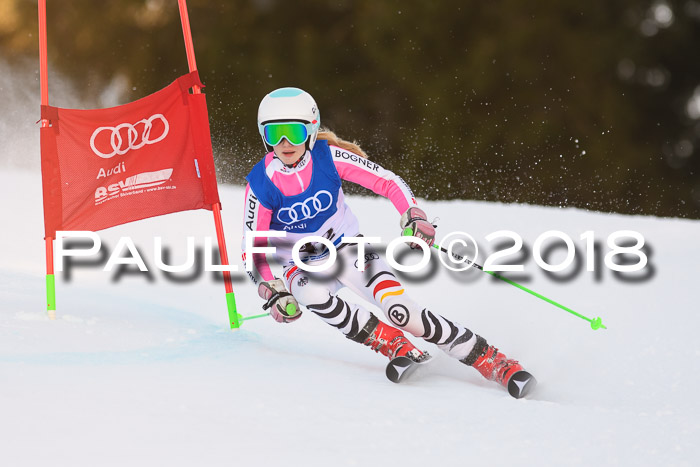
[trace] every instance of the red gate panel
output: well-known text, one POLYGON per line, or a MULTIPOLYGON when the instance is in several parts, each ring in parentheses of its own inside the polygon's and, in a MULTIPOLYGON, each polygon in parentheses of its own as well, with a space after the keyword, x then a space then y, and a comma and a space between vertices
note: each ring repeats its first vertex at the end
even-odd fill
POLYGON ((150 217, 192 209, 211 209, 219 200, 211 143, 205 94, 190 94, 190 87, 202 86, 196 71, 181 77, 165 88, 151 95, 131 103, 107 109, 81 110, 42 106, 42 119, 50 120, 50 126, 41 128, 41 150, 45 225, 46 237, 55 237, 56 230, 98 230, 150 217))

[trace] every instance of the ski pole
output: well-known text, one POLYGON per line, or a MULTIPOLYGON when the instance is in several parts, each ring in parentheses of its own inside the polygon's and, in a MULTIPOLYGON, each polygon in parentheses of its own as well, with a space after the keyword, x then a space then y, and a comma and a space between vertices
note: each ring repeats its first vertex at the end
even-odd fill
MULTIPOLYGON (((443 247, 433 244, 433 247, 447 254, 451 254, 455 258, 460 261, 465 260, 463 261, 480 270, 514 286, 557 307, 566 311, 590 323, 592 329, 597 330, 601 328, 608 329, 602 324, 602 320, 599 316, 593 319, 589 318, 534 291, 505 277, 500 275, 495 272, 486 270, 480 265, 461 256, 454 253, 451 253, 443 247)), ((413 236, 413 231, 409 228, 405 228, 402 234, 405 236, 413 236)))
POLYGON ((267 313, 256 315, 245 317, 244 318, 241 314, 239 320, 242 321, 244 321, 258 318, 262 318, 270 315, 269 311, 268 313, 267 313))
MULTIPOLYGON (((270 315, 270 312, 261 314, 255 315, 245 317, 239 313, 236 313, 236 318, 239 324, 243 322, 244 321, 249 320, 266 317, 270 315)), ((295 314, 297 310, 293 304, 289 303, 284 311, 288 314, 287 315, 291 316, 295 314)))
POLYGON ((270 312, 266 313, 257 315, 247 316, 247 317, 242 315, 236 311, 231 323, 231 330, 235 330, 239 329, 244 321, 265 317, 270 315, 270 312))

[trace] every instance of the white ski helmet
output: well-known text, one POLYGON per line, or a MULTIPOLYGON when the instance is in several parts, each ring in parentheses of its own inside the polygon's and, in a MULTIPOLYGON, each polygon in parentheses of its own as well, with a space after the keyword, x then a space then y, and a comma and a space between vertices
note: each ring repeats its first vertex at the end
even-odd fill
POLYGON ((265 96, 262 100, 259 106, 257 120, 260 135, 267 150, 272 152, 272 148, 265 140, 264 127, 265 123, 291 121, 299 121, 307 124, 311 124, 311 130, 306 141, 309 149, 313 149, 317 136, 320 125, 320 114, 315 101, 311 95, 301 89, 292 87, 286 87, 274 90, 265 96))

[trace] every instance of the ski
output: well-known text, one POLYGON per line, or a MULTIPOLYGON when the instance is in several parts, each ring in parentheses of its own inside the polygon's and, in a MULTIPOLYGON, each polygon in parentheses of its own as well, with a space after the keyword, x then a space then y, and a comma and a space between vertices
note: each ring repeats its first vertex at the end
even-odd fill
MULTIPOLYGON (((386 375, 389 380, 396 384, 406 381, 419 368, 432 360, 432 356, 425 352, 418 360, 405 356, 396 357, 389 362, 386 367, 386 375)), ((524 398, 533 391, 537 384, 536 378, 530 373, 524 370, 521 370, 514 373, 510 378, 506 386, 509 395, 517 399, 524 398)))
POLYGON ((537 384, 537 381, 533 375, 526 371, 522 370, 513 374, 508 381, 507 389, 510 395, 515 398, 518 399, 522 398, 530 394, 537 384))
POLYGON ((433 358, 425 351, 418 361, 406 356, 395 357, 387 364, 386 373, 387 378, 391 381, 398 384, 410 377, 419 367, 429 362, 433 358))

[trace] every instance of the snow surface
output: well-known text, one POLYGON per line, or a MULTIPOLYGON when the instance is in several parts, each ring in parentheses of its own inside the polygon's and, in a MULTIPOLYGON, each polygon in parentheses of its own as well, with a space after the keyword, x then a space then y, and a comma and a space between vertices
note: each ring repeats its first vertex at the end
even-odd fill
MULTIPOLYGON (((475 270, 469 276, 446 273, 440 266, 434 275, 406 283, 411 295, 426 306, 470 327, 530 369, 541 383, 529 400, 514 400, 501 388, 425 343, 437 360, 420 378, 398 386, 384 378, 385 358, 349 341, 308 311, 298 322, 283 326, 268 318, 247 321, 239 332, 228 331, 223 285, 205 275, 181 285, 170 282, 153 265, 153 237, 160 234, 175 253, 173 263, 184 260, 185 236, 193 235, 201 246, 205 237, 215 235, 210 211, 180 213, 113 228, 99 234, 111 252, 120 236, 131 236, 152 271, 152 282, 140 275, 124 275, 118 281, 99 267, 75 267, 70 281, 57 277, 58 320, 49 321, 44 310, 44 251, 40 177, 37 169, 3 168, 0 175, 3 226, 0 260, 0 465, 262 465, 283 466, 370 465, 696 465, 700 455, 697 393, 699 385, 698 247, 700 222, 591 213, 577 210, 463 201, 421 203, 430 215, 439 217, 440 233, 466 229, 486 247, 486 234, 503 228, 519 232, 530 247, 538 235, 551 228, 566 231, 582 249, 581 233, 592 229, 600 241, 616 230, 631 229, 641 232, 652 249, 653 278, 637 284, 623 283, 604 268, 599 283, 585 270, 565 284, 544 277, 531 259, 524 264, 532 279, 525 285, 590 317, 601 316, 608 329, 593 331, 584 321, 475 270)), ((349 201, 366 233, 388 240, 397 235, 397 216, 388 200, 350 196, 349 201)), ((221 186, 223 211, 230 258, 239 258, 242 188, 221 186)), ((259 298, 243 273, 234 274, 238 308, 245 316, 261 313, 259 298)))
MULTIPOLYGON (((0 62, 0 84, 8 98, 0 123, 0 215, 3 220, 0 247, 0 466, 221 465, 263 466, 620 465, 698 465, 700 426, 696 395, 699 385, 698 244, 700 221, 600 214, 578 210, 464 201, 420 203, 431 216, 439 217, 439 236, 458 230, 468 231, 488 251, 487 234, 502 229, 517 231, 530 248, 545 230, 562 230, 573 238, 583 259, 582 232, 593 231, 604 250, 606 237, 619 229, 642 232, 651 250, 648 280, 632 284, 618 279, 598 261, 597 273, 582 271, 563 284, 544 276, 530 257, 526 262, 527 286, 587 316, 600 316, 609 329, 594 331, 584 321, 476 270, 459 274, 446 272, 433 253, 434 270, 404 279, 412 298, 480 333, 510 356, 519 359, 540 381, 536 392, 527 400, 514 400, 501 388, 417 338, 413 341, 435 354, 435 360, 420 378, 398 386, 384 378, 385 358, 349 341, 309 312, 292 325, 281 325, 268 318, 247 321, 238 332, 229 331, 223 285, 202 272, 190 281, 174 283, 154 267, 153 236, 162 236, 164 245, 173 249, 173 265, 185 260, 185 236, 194 236, 200 248, 206 236, 216 237, 210 211, 180 213, 117 227, 99 233, 105 247, 112 251, 122 235, 131 237, 151 269, 150 280, 142 275, 116 275, 93 265, 72 268, 70 277, 57 275, 58 320, 49 322, 45 310, 45 255, 37 121, 38 89, 35 75, 0 62)), ((385 199, 348 197, 366 235, 380 236, 387 242, 397 235, 398 215, 385 199)), ((220 187, 229 257, 236 261, 241 250, 242 188, 220 187)), ((235 273, 234 284, 239 311, 245 315, 261 314, 261 302, 244 273, 235 273)), ((60 79, 51 79, 51 96, 62 96, 58 105, 72 106, 76 94, 60 79)))

